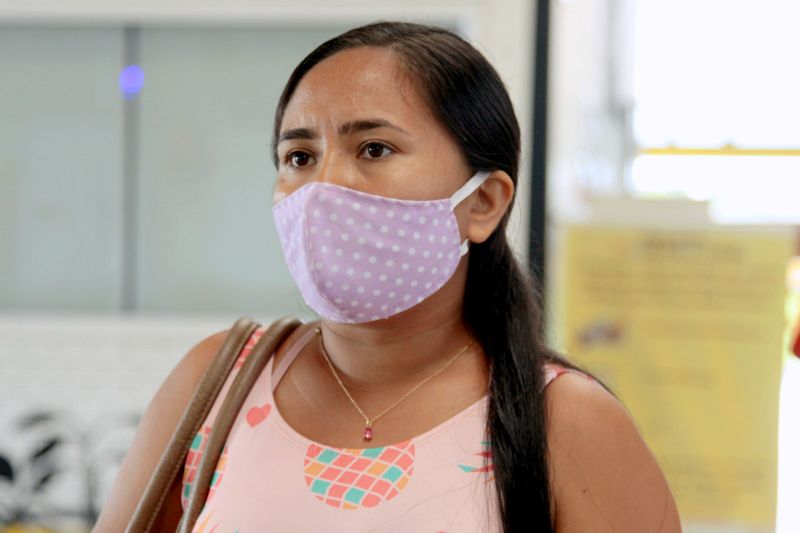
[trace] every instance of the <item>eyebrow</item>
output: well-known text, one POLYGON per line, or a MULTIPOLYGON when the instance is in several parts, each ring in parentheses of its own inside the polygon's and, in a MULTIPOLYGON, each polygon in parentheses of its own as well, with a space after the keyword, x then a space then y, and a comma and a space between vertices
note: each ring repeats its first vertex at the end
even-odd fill
MULTIPOLYGON (((338 129, 339 135, 346 135, 379 128, 388 128, 410 136, 410 133, 396 125, 384 119, 365 119, 363 120, 348 121, 342 124, 338 129)), ((279 137, 278 143, 289 140, 298 139, 314 139, 318 135, 315 130, 308 128, 294 128, 282 132, 279 137)))

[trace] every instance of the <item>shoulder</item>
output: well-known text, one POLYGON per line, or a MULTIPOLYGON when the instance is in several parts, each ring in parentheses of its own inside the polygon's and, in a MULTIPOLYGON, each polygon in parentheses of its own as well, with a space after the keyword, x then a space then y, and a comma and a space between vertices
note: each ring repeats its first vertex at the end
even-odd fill
MULTIPOLYGON (((162 383, 150 401, 141 418, 132 443, 119 469, 106 501, 92 531, 96 533, 111 531, 124 531, 146 486, 197 386, 228 334, 228 329, 205 337, 185 353, 162 383)), ((179 502, 177 498, 167 501, 167 515, 170 520, 174 516, 180 517, 179 502)))
POLYGON ((210 335, 197 343, 188 351, 178 363, 173 372, 177 378, 184 381, 191 386, 193 390, 202 377, 204 373, 211 364, 228 335, 231 330, 227 329, 210 335))
POLYGON ((548 416, 547 436, 550 455, 551 484, 555 505, 556 533, 569 533, 587 531, 624 533, 633 532, 673 533, 681 531, 677 508, 667 482, 655 458, 644 441, 630 413, 611 393, 588 375, 554 366, 550 370, 545 393, 548 416))

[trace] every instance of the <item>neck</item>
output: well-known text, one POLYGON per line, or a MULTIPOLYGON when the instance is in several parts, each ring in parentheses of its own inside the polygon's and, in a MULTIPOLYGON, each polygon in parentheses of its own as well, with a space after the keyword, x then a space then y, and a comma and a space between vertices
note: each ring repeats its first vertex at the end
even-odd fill
POLYGON ((463 293, 463 287, 460 291, 448 290, 447 284, 440 291, 411 309, 387 319, 361 324, 344 324, 323 320, 320 325, 326 352, 346 383, 354 388, 371 388, 380 385, 418 381, 444 364, 468 343, 473 340, 473 344, 459 359, 482 356, 482 352, 477 342, 469 332, 462 318, 463 299, 456 296, 463 293))

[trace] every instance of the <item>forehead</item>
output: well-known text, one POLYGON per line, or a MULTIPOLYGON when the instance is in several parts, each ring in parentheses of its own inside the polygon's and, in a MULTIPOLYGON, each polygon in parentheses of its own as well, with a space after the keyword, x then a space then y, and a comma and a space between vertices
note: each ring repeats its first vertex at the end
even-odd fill
POLYGON ((415 123, 433 121, 426 102, 395 54, 390 49, 364 46, 336 53, 317 64, 305 75, 298 85, 287 106, 283 117, 282 128, 307 127, 314 124, 338 123, 359 118, 378 117, 400 122, 410 127, 415 123))

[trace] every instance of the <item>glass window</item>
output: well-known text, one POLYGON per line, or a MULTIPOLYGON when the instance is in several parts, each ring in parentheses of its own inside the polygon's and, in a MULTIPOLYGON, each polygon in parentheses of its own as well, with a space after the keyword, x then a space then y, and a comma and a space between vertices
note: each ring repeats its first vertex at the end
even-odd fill
POLYGON ((284 262, 271 214, 271 192, 275 176, 270 150, 273 114, 280 92, 294 66, 317 44, 345 29, 181 29, 158 28, 142 30, 140 58, 146 81, 140 97, 140 118, 137 291, 137 306, 144 310, 267 312, 285 314, 305 307, 284 262))
POLYGON ((121 298, 122 104, 117 83, 123 44, 121 31, 109 29, 36 28, 1 28, 0 33, 0 157, 0 307, 7 308, 107 310, 117 308, 121 298))

